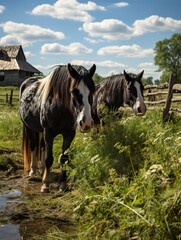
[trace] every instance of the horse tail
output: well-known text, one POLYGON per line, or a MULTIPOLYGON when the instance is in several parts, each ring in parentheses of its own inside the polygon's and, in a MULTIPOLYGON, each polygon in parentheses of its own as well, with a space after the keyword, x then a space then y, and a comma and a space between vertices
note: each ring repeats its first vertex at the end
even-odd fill
POLYGON ((22 144, 22 151, 24 166, 24 170, 30 171, 28 170, 30 170, 31 158, 31 154, 30 143, 28 138, 26 126, 23 123, 23 129, 22 144))
MULTIPOLYGON (((31 153, 30 141, 28 137, 27 127, 23 123, 23 129, 22 146, 22 151, 24 166, 24 170, 28 171, 30 170, 31 160, 32 160, 31 157, 32 154, 31 153)), ((35 143, 34 148, 35 152, 34 156, 36 160, 37 163, 37 165, 40 160, 40 150, 39 137, 39 133, 35 132, 33 134, 34 145, 35 143)))

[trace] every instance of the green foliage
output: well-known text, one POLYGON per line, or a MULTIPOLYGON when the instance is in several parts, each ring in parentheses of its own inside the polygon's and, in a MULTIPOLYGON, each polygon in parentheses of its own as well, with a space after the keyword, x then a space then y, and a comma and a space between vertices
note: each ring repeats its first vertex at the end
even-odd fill
POLYGON ((82 141, 82 135, 77 134, 76 140, 74 142, 72 146, 73 158, 71 162, 73 166, 73 170, 70 175, 74 174, 76 178, 82 180, 82 179, 92 186, 100 184, 107 180, 109 173, 109 169, 112 168, 116 169, 117 172, 130 178, 135 175, 139 168, 143 163, 143 157, 142 150, 144 147, 144 142, 146 134, 146 129, 139 120, 139 118, 132 117, 128 117, 121 121, 113 122, 108 126, 104 127, 101 133, 97 134, 93 132, 84 136, 82 141))
POLYGON ((159 70, 161 71, 164 70, 167 72, 173 73, 177 78, 177 82, 181 82, 181 38, 181 34, 177 33, 174 33, 170 39, 165 39, 156 43, 155 51, 155 55, 154 60, 155 64, 159 66, 159 70))
POLYGON ((160 77, 160 83, 164 83, 167 82, 168 83, 169 82, 170 74, 168 71, 164 70, 162 73, 162 75, 160 77))
POLYGON ((179 239, 181 226, 180 222, 181 184, 180 176, 181 174, 180 162, 181 150, 180 146, 181 134, 181 118, 175 117, 174 122, 163 125, 161 121, 161 111, 148 112, 145 117, 139 118, 134 116, 124 118, 120 121, 113 122, 100 133, 85 136, 83 141, 81 142, 78 135, 73 147, 74 156, 72 160, 73 168, 71 172, 76 179, 76 183, 83 187, 85 191, 74 211, 79 222, 81 231, 77 239, 129 239, 133 238, 142 239, 152 239, 153 235, 155 240, 166 239, 179 239))
POLYGON ((21 131, 22 133, 22 124, 19 115, 18 109, 17 107, 5 106, 0 109, 0 137, 1 135, 0 142, 0 147, 16 149, 20 149, 21 147, 21 140, 22 136, 21 131))
POLYGON ((143 82, 144 85, 153 85, 153 77, 149 77, 147 78, 143 78, 142 82, 143 82))
MULTIPOLYGON (((76 222, 78 226, 74 226, 72 232, 62 232, 56 229, 51 229, 45 239, 77 239, 81 240, 98 239, 104 240, 141 239, 156 240, 160 240, 181 239, 181 217, 180 213, 181 205, 181 119, 179 115, 174 115, 172 121, 162 125, 162 110, 148 110, 145 116, 140 117, 126 113, 126 114, 121 113, 122 118, 118 120, 117 115, 107 115, 105 118, 106 125, 97 133, 95 129, 92 132, 84 134, 77 132, 76 136, 70 148, 70 165, 67 170, 69 177, 69 184, 71 191, 64 194, 57 193, 57 186, 51 183, 51 195, 32 194, 28 201, 31 212, 37 218, 45 218, 55 220, 67 219, 72 222, 76 222)), ((15 107, 4 107, 0 109, 0 148, 6 148, 15 150, 17 155, 12 155, 0 154, 0 169, 11 171, 15 161, 20 160, 21 138, 22 125, 19 118, 18 109, 15 107)), ((62 137, 58 136, 55 140, 53 150, 55 159, 52 171, 52 175, 57 170, 58 160, 61 149, 62 137)), ((41 183, 38 183, 38 189, 41 183)))
POLYGON ((93 77, 93 78, 95 82, 95 83, 99 83, 103 80, 103 76, 102 78, 98 73, 95 73, 93 77))

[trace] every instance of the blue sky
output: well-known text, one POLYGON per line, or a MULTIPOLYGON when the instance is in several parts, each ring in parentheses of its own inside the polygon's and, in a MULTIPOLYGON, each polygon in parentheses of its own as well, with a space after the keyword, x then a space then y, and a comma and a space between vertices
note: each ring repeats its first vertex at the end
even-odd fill
POLYGON ((36 67, 46 75, 51 71, 51 67, 58 64, 65 64, 69 63, 82 65, 89 69, 94 62, 97 67, 97 73, 104 77, 114 73, 120 73, 124 70, 130 72, 137 73, 145 69, 144 77, 152 76, 154 80, 159 78, 160 74, 155 71, 159 68, 154 65, 154 50, 156 42, 171 37, 174 33, 181 32, 181 0, 130 0, 122 2, 115 0, 102 0, 96 1, 74 0, 15 0, 0 0, 0 45, 4 45, 21 44, 25 53, 27 61, 36 67))

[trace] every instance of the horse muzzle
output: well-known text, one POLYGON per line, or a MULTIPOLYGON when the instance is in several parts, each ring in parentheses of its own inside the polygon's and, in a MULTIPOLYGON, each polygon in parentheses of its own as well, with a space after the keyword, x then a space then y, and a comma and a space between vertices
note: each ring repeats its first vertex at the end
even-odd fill
POLYGON ((79 123, 80 128, 80 132, 85 133, 90 131, 94 124, 93 120, 92 119, 88 120, 84 120, 86 119, 84 117, 83 120, 82 119, 79 123))
POLYGON ((146 112, 147 108, 146 110, 146 106, 143 102, 142 104, 138 101, 137 100, 133 107, 134 110, 136 115, 139 116, 143 116, 146 112))
POLYGON ((138 116, 143 116, 146 112, 146 106, 141 108, 140 107, 136 108, 135 109, 135 114, 138 116))

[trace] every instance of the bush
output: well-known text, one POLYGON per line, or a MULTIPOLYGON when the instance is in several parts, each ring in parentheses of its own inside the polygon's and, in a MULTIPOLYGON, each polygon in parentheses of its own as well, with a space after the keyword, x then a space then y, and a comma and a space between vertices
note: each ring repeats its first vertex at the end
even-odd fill
POLYGON ((80 225, 81 231, 79 239, 138 239, 153 239, 157 240, 164 239, 179 239, 181 227, 180 223, 181 183, 180 177, 181 173, 180 162, 181 150, 180 145, 181 133, 180 129, 181 121, 180 117, 175 117, 174 121, 163 125, 161 121, 161 114, 158 112, 148 112, 145 117, 140 118, 136 117, 130 117, 124 118, 120 121, 112 122, 109 127, 105 127, 102 132, 96 135, 87 135, 82 142, 78 135, 72 149, 73 155, 73 169, 70 175, 76 177, 76 183, 80 186, 85 189, 85 194, 82 195, 78 205, 75 209, 75 213, 80 225))

